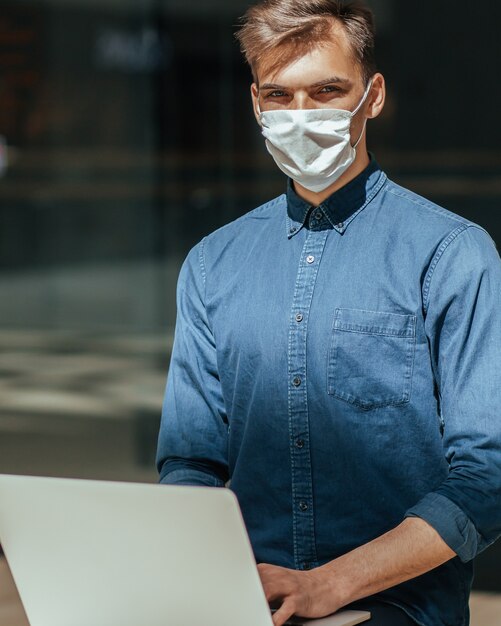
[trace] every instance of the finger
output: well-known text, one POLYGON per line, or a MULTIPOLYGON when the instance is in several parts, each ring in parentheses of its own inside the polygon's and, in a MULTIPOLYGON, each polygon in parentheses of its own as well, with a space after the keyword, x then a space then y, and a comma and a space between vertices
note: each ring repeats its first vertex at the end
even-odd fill
POLYGON ((265 564, 259 564, 257 568, 258 569, 258 573, 263 584, 268 580, 273 577, 273 570, 269 565, 265 564))
POLYGON ((273 620, 274 626, 281 626, 293 615, 295 611, 295 607, 294 603, 291 599, 287 598, 278 610, 274 614, 272 618, 273 620))
POLYGON ((260 577, 262 586, 268 601, 275 599, 281 599, 287 596, 292 589, 291 588, 290 582, 287 577, 273 569, 274 570, 265 572, 264 570, 260 572, 260 577))
POLYGON ((263 585, 264 592, 267 600, 269 602, 276 600, 281 600, 288 595, 281 587, 276 585, 274 581, 271 581, 263 585))
POLYGON ((278 574, 276 573, 285 569, 278 566, 273 565, 264 563, 261 563, 257 565, 258 573, 262 576, 278 574))

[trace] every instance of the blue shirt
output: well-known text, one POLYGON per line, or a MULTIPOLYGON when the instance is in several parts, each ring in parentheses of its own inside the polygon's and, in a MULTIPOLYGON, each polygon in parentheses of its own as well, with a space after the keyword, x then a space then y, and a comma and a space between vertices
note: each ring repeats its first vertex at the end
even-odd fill
POLYGON ((458 556, 433 571, 378 594, 378 598, 402 607, 417 623, 426 626, 460 626, 468 623, 468 596, 472 579, 472 559, 501 534, 501 261, 494 242, 484 228, 393 183, 372 159, 366 170, 316 208, 301 200, 290 183, 286 193, 210 234, 191 249, 180 271, 177 290, 178 313, 159 436, 157 460, 161 483, 224 486, 228 480, 239 501, 257 561, 298 569, 316 568, 397 526, 407 516, 419 516, 432 525, 458 556))

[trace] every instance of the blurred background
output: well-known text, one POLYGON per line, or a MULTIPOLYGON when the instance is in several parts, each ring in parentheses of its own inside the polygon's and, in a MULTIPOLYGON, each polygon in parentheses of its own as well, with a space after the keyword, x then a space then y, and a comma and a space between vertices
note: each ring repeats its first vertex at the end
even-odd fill
MULTIPOLYGON (((233 36, 239 18, 250 3, 237 0, 0 0, 0 472, 23 473, 156 482, 155 446, 175 320, 176 275, 187 252, 202 236, 284 191, 285 180, 268 155, 251 111, 249 92, 250 77, 233 36)), ((384 115, 369 126, 369 146, 392 179, 484 226, 497 242, 501 243, 501 126, 499 122, 499 31, 501 4, 445 0, 433 3, 369 0, 378 24, 377 61, 388 82, 388 102, 384 115)), ((497 544, 478 558, 476 588, 501 592, 499 569, 501 550, 497 544)))

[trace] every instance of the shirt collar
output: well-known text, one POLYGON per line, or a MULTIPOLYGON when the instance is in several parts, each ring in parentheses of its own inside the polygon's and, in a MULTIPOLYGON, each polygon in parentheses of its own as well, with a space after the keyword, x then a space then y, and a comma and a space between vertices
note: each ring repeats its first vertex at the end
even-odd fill
MULTIPOLYGON (((370 163, 360 174, 343 187, 336 191, 322 202, 317 208, 316 213, 320 210, 327 219, 325 225, 329 228, 334 228, 342 235, 350 222, 365 208, 378 192, 386 180, 386 176, 379 166, 373 155, 370 152, 370 163)), ((307 227, 307 217, 313 209, 312 205, 298 196, 294 189, 291 178, 288 179, 286 196, 287 202, 287 217, 286 221, 287 235, 289 239, 298 233, 303 227, 307 227)))

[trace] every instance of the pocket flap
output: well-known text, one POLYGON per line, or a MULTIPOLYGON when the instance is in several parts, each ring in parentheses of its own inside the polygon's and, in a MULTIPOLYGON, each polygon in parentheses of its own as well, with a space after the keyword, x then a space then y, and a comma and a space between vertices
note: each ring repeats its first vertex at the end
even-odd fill
POLYGON ((347 308, 335 308, 334 329, 355 332, 407 337, 415 337, 415 331, 416 315, 412 314, 399 314, 391 312, 375 311, 347 308))

